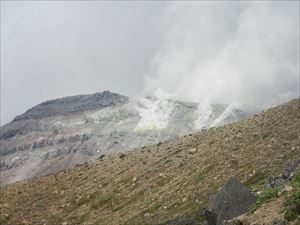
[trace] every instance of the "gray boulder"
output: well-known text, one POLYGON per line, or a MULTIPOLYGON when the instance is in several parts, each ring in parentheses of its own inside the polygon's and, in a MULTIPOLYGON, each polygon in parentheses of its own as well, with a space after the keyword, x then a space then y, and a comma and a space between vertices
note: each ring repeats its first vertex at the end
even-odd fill
POLYGON ((273 177, 275 176, 269 176, 267 181, 266 184, 266 188, 273 188, 283 186, 290 178, 292 174, 300 164, 300 158, 298 158, 288 163, 284 168, 281 176, 273 177))
POLYGON ((300 158, 299 158, 297 159, 296 159, 288 163, 284 169, 282 173, 282 177, 283 179, 287 179, 290 178, 291 175, 296 169, 300 164, 300 158))
POLYGON ((266 188, 273 188, 283 186, 285 184, 286 180, 281 177, 279 177, 269 176, 266 184, 266 188))
POLYGON ((209 200, 208 206, 205 214, 208 224, 209 225, 223 225, 224 220, 229 220, 242 214, 248 212, 252 204, 255 202, 256 198, 253 193, 238 180, 234 177, 229 179, 227 183, 209 200))

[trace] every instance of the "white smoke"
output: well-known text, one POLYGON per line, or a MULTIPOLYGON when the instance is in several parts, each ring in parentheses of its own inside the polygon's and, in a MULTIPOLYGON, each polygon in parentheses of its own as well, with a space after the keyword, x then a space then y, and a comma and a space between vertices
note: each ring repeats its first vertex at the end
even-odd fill
POLYGON ((234 112, 240 108, 241 107, 237 104, 235 103, 231 103, 233 104, 228 105, 220 116, 213 121, 211 122, 213 123, 209 124, 210 127, 219 126, 217 125, 222 125, 224 121, 226 121, 227 118, 232 116, 236 113, 234 112))
MULTIPOLYGON (((233 2, 214 2, 201 1, 197 2, 171 2, 167 8, 162 26, 165 31, 160 47, 152 62, 149 74, 145 80, 145 95, 152 95, 159 89, 173 98, 188 101, 215 103, 228 105, 233 104, 252 106, 262 109, 299 96, 299 2, 295 1, 233 2)), ((201 109, 204 103, 199 105, 198 127, 201 127, 209 113, 209 106, 204 107, 205 112, 201 109)))
POLYGON ((137 125, 136 130, 135 128, 136 131, 153 130, 160 130, 166 128, 168 124, 170 116, 172 112, 174 107, 174 103, 170 100, 170 96, 167 95, 159 89, 157 89, 153 94, 151 97, 148 97, 140 98, 138 103, 136 109, 141 117, 141 119, 137 125))
POLYGON ((211 117, 212 113, 212 108, 210 104, 207 100, 203 100, 205 101, 200 102, 198 106, 197 113, 197 119, 195 121, 195 128, 197 129, 201 129, 209 126, 209 118, 211 117))

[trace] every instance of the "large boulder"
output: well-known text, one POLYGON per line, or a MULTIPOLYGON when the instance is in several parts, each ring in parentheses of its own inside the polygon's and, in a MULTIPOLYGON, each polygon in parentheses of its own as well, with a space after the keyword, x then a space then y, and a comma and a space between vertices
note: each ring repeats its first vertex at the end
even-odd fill
POLYGON ((208 206, 205 214, 208 224, 209 225, 223 225, 224 220, 229 220, 242 214, 248 212, 251 206, 255 201, 256 199, 253 193, 238 180, 234 177, 229 179, 227 183, 209 200, 208 206))

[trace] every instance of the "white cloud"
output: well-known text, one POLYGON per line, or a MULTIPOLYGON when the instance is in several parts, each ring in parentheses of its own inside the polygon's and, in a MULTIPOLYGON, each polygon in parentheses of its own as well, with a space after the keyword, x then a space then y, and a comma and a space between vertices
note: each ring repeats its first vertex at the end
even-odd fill
POLYGON ((264 108, 281 102, 299 96, 299 2, 273 1, 275 2, 242 2, 237 4, 233 2, 191 2, 187 3, 179 2, 170 4, 167 10, 163 24, 165 31, 162 44, 152 62, 152 68, 145 80, 145 94, 150 95, 159 88, 176 98, 184 100, 201 102, 205 100, 211 103, 220 103, 229 105, 233 103, 264 108))

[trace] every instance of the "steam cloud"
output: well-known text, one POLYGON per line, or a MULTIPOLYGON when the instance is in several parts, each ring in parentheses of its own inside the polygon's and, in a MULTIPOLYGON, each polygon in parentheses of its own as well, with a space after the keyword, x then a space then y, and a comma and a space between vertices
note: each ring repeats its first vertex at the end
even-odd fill
POLYGON ((154 94, 150 97, 142 98, 139 99, 139 102, 136 108, 136 109, 141 117, 141 119, 137 125, 136 130, 135 128, 136 131, 151 130, 158 130, 166 128, 168 124, 169 119, 173 109, 174 109, 174 105, 173 102, 168 98, 171 96, 169 96, 164 93, 159 89, 157 89, 154 94))
POLYGON ((190 2, 186 4, 182 2, 171 3, 167 8, 162 25, 166 32, 162 39, 161 45, 152 62, 150 71, 145 80, 144 95, 153 95, 157 90, 176 99, 199 102, 199 119, 202 124, 201 117, 209 117, 209 104, 213 103, 230 105, 234 104, 263 109, 299 96, 299 1, 282 2, 278 1, 270 2, 204 2, 190 2))

